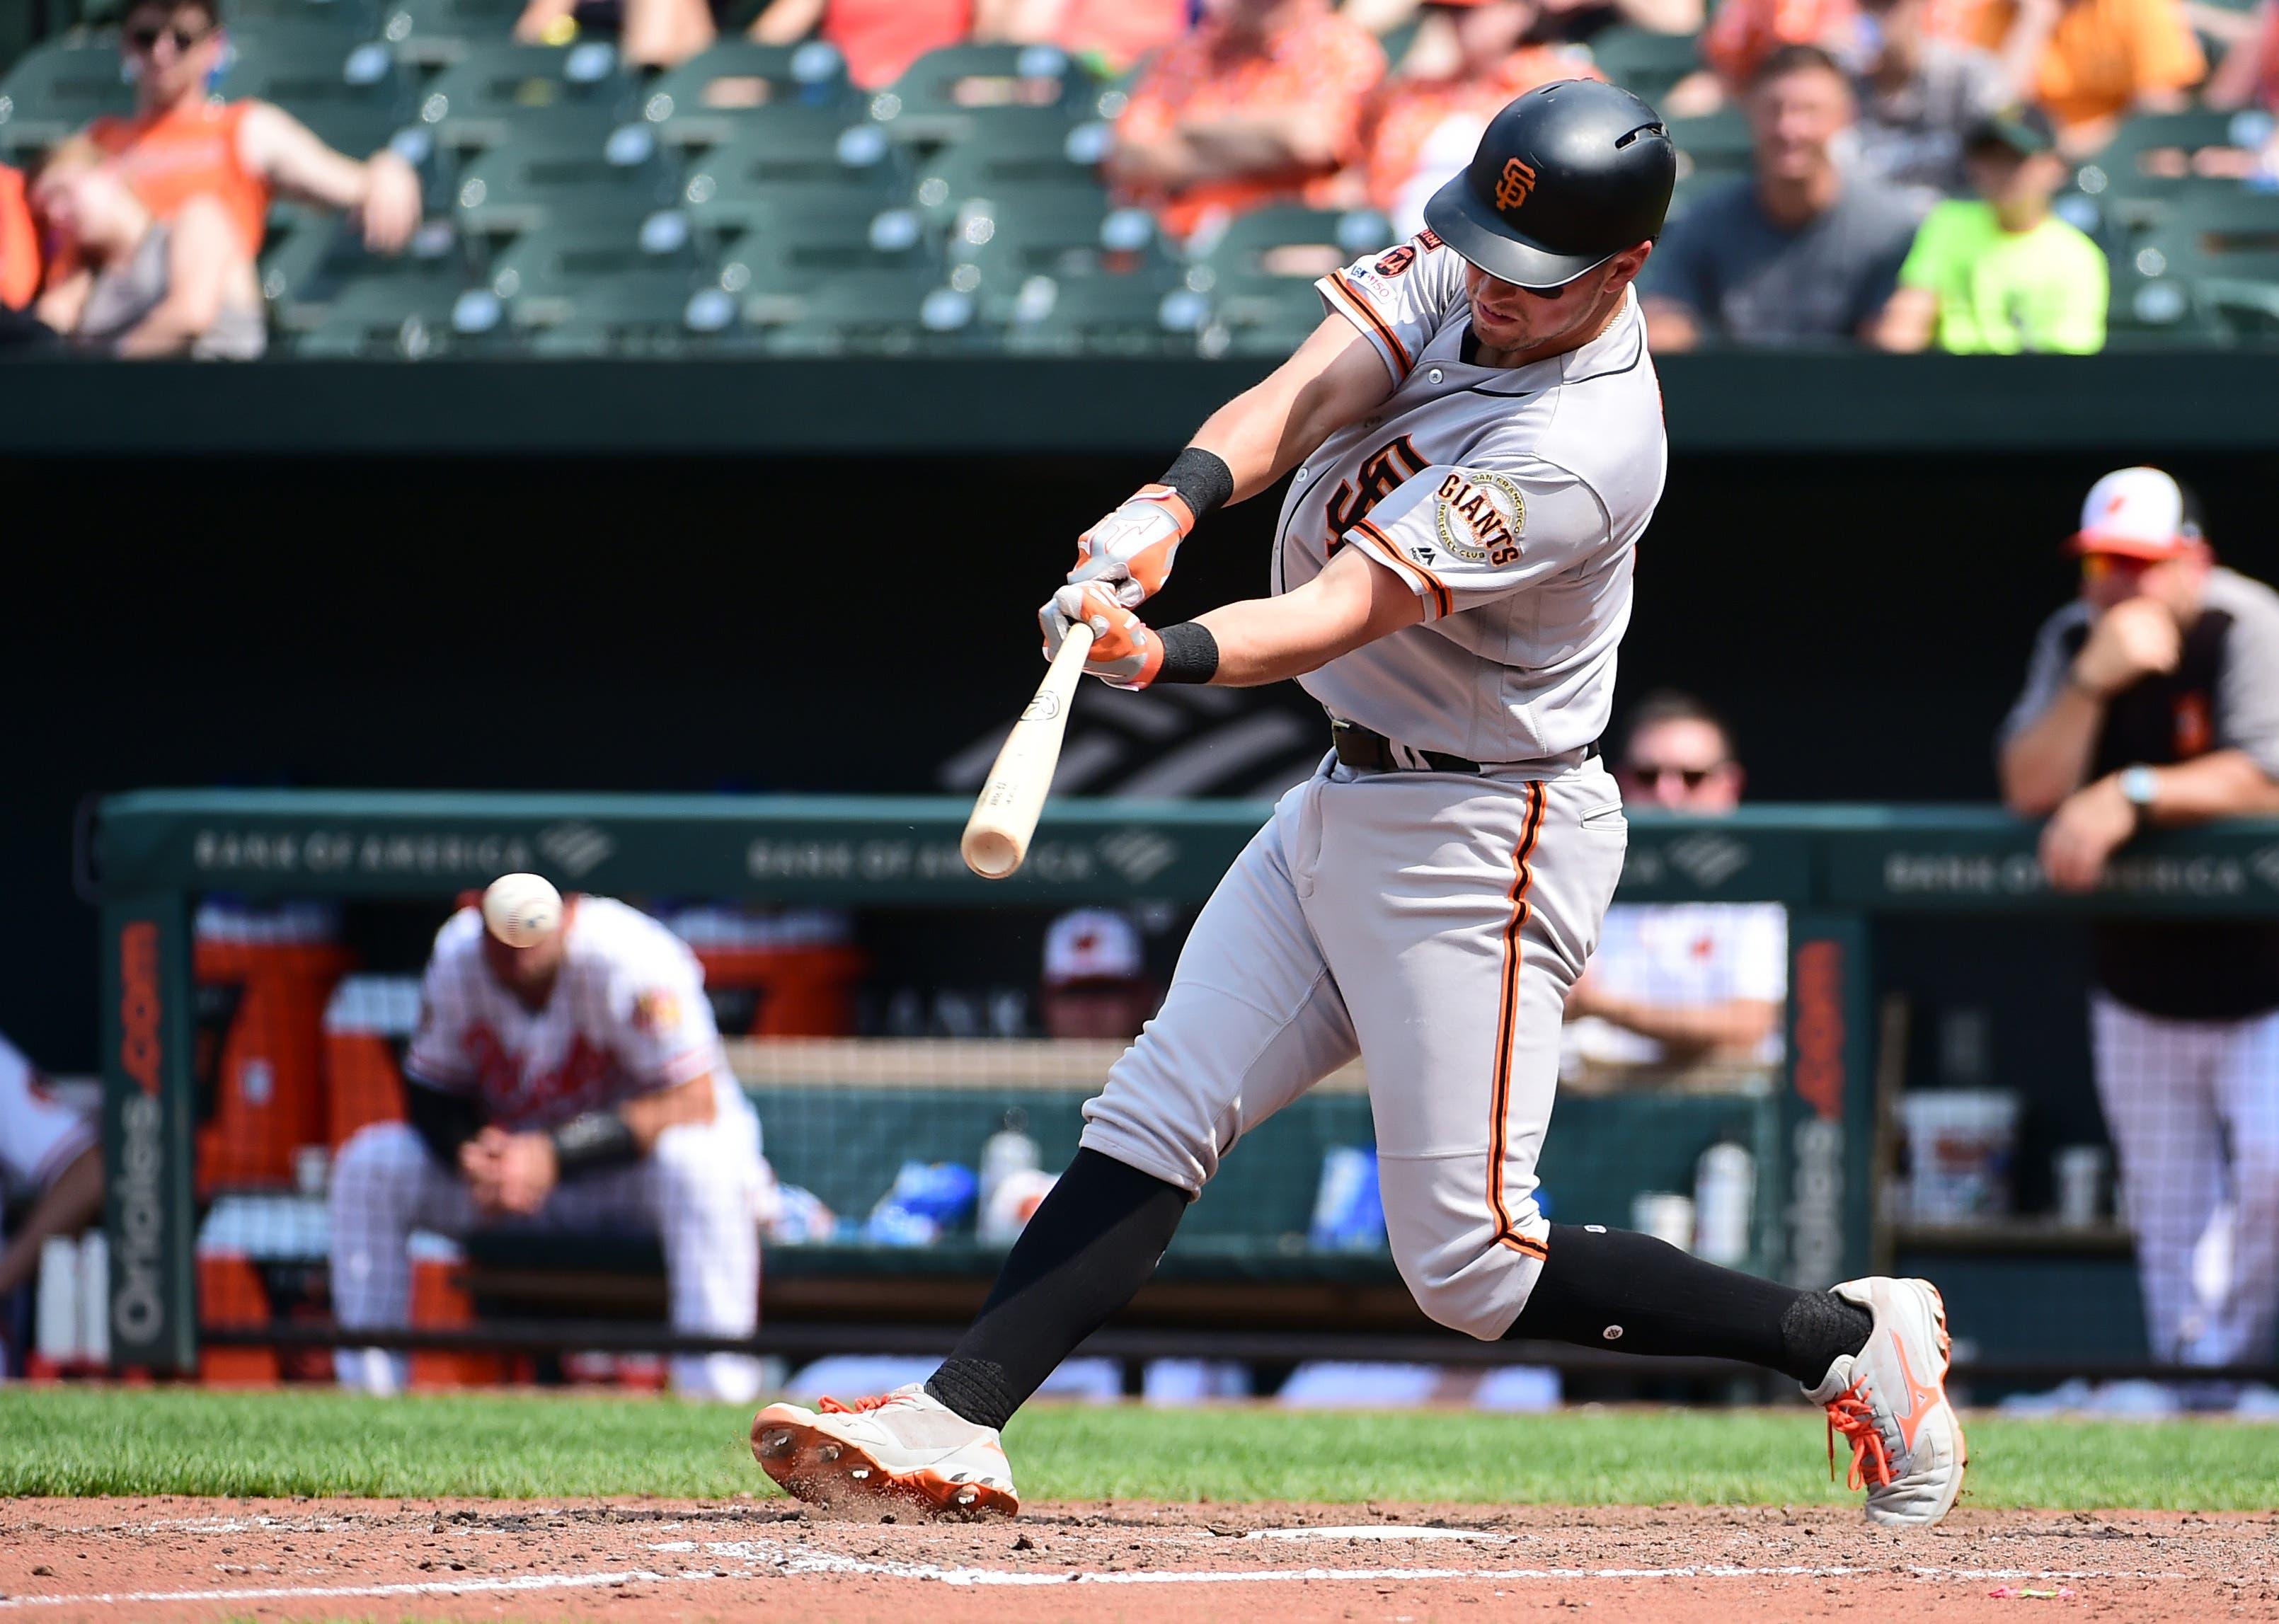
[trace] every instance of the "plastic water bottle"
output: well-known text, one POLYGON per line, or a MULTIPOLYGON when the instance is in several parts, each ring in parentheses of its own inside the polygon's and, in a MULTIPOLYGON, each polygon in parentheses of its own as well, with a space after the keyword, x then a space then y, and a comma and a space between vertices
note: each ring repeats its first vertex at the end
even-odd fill
MULTIPOLYGON (((1012 1174, 1038 1170, 1042 1157, 1038 1145, 1025 1131, 1025 1112, 1017 1107, 1005 1112, 1001 1129, 986 1141, 980 1161, 978 1210, 984 1229, 992 1228, 993 1200, 1001 1184, 1012 1174)), ((984 1233, 979 1237, 985 1241, 1011 1239, 1012 1236, 984 1233)))
POLYGON ((1745 1146, 1724 1140, 1705 1150, 1697 1164, 1694 1201, 1696 1227, 1694 1252, 1706 1261, 1729 1267, 1743 1264, 1750 1256, 1755 1193, 1754 1158, 1745 1146))

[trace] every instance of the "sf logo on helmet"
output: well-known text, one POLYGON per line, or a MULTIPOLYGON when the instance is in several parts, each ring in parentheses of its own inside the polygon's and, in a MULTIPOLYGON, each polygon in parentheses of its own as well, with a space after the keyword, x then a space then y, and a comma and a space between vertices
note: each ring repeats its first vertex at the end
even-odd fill
POLYGON ((1514 211, 1525 202, 1536 181, 1536 171, 1515 156, 1508 159, 1501 172, 1494 196, 1494 203, 1500 211, 1514 211))

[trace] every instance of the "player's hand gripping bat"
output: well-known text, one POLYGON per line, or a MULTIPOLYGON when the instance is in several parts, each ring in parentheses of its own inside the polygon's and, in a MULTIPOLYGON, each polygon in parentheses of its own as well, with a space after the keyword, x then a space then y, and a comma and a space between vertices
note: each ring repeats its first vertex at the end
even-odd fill
POLYGON ((1024 862, 1059 757, 1070 701, 1094 639, 1091 626, 1079 620, 1070 625, 1043 679, 997 755, 963 836, 960 851, 969 869, 986 878, 1002 879, 1015 873, 1024 862))

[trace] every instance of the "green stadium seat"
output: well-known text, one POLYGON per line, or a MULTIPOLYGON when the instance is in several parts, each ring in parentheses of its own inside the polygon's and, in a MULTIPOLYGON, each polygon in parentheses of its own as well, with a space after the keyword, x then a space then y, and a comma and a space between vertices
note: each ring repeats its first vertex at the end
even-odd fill
POLYGON ((272 103, 294 115, 329 144, 359 157, 368 155, 411 122, 418 82, 411 69, 395 58, 385 45, 370 40, 350 41, 326 23, 278 23, 233 34, 231 56, 217 89, 227 99, 256 99, 272 103))
POLYGON ((357 223, 330 212, 288 203, 272 211, 270 238, 259 262, 260 282, 275 326, 287 333, 311 331, 344 287, 363 278, 388 275, 398 264, 449 265, 463 280, 467 271, 462 241, 449 218, 425 223, 403 257, 396 262, 367 251, 357 223))
POLYGON ((844 272, 798 294, 764 293, 745 299, 740 312, 744 326, 757 333, 768 353, 782 355, 968 353, 986 348, 971 296, 946 287, 928 270, 868 269, 844 272))
POLYGON ((1064 52, 1050 45, 971 44, 942 48, 921 57, 891 86, 871 98, 871 115, 892 128, 898 141, 917 142, 956 142, 977 126, 976 115, 988 109, 1059 110, 1069 118, 1082 117, 1092 108, 1098 87, 1089 73, 1064 52))
POLYGON ((871 214, 829 200, 779 199, 772 203, 763 225, 739 236, 722 256, 722 284, 740 294, 805 293, 846 274, 889 272, 922 279, 930 287, 942 281, 940 245, 913 211, 901 205, 871 214))
POLYGON ((851 125, 867 115, 848 82, 843 57, 833 47, 817 39, 795 46, 771 46, 738 39, 721 42, 657 78, 642 100, 642 116, 658 126, 665 142, 675 146, 714 146, 730 139, 746 120, 787 107, 833 109, 843 123, 851 125))
MULTIPOLYGON (((470 291, 463 268, 455 262, 438 264, 407 262, 379 266, 344 287, 311 329, 293 343, 295 355, 327 358, 393 358, 416 360, 457 353, 509 353, 509 341, 488 325, 464 333, 458 327, 462 302, 470 291)), ((487 301, 487 290, 472 289, 487 301)))
POLYGON ((1747 119, 1738 106, 1728 106, 1704 117, 1670 120, 1668 126, 1670 137, 1679 154, 1678 172, 1681 179, 1729 176, 1749 172, 1753 164, 1753 143, 1747 119))
POLYGON ((1034 277, 1021 288, 1006 330, 1006 347, 1015 354, 1092 354, 1193 356, 1209 312, 1207 298, 1177 278, 1136 273, 1129 276, 1099 275, 1063 279, 1034 277))
POLYGON ((473 50, 510 38, 513 24, 524 8, 525 0, 384 0, 379 34, 402 59, 420 66, 441 66, 457 62, 473 50))
POLYGON ((545 135, 518 136, 469 162, 460 179, 456 203, 463 230, 474 236, 495 237, 575 221, 617 220, 631 225, 676 203, 679 186, 650 126, 625 125, 603 134, 574 124, 545 135))
POLYGON ((560 48, 493 42, 473 48, 434 80, 418 103, 418 119, 443 144, 455 148, 489 148, 507 140, 510 130, 518 142, 541 124, 557 128, 582 119, 606 128, 632 117, 635 86, 609 43, 588 42, 560 48))
POLYGON ((226 0, 227 15, 234 42, 242 42, 257 29, 273 23, 326 25, 355 40, 369 40, 380 37, 380 0, 226 0))
POLYGON ((735 302, 694 268, 658 268, 623 272, 585 283, 547 302, 549 321, 527 322, 518 302, 510 314, 533 354, 551 356, 676 354, 710 341, 733 322, 735 302))
POLYGON ((961 209, 949 234, 950 285, 979 294, 986 318, 998 323, 1009 318, 1011 301, 1032 276, 1047 276, 1057 280, 1096 275, 1177 275, 1178 265, 1150 217, 1143 209, 1110 209, 1104 193, 1087 186, 1009 192, 1001 200, 978 199, 961 209))
POLYGON ((134 103, 133 88, 123 74, 116 41, 107 35, 87 40, 58 40, 37 47, 19 60, 0 82, 0 160, 23 165, 65 136, 101 115, 131 113, 134 103))
POLYGON ((840 111, 786 105, 745 120, 730 139, 689 161, 681 195, 687 208, 709 231, 729 232, 751 229, 764 220, 777 205, 798 198, 826 200, 854 210, 864 219, 908 197, 909 172, 907 159, 872 123, 849 123, 840 111))
POLYGON ((1657 105, 1677 82, 1701 65, 1697 36, 1660 34, 1624 25, 1598 33, 1589 43, 1592 60, 1608 79, 1657 105))
POLYGON ((1096 120, 1071 124, 1058 110, 994 110, 976 116, 975 128, 955 144, 936 151, 918 167, 914 196, 933 216, 945 220, 963 203, 974 197, 998 197, 1014 189, 1101 188, 1098 167, 1112 140, 1109 126, 1096 120))
POLYGON ((1234 218, 1216 238, 1189 243, 1189 259, 1207 274, 1195 283, 1207 290, 1217 280, 1274 277, 1295 279, 1306 284, 1368 254, 1393 245, 1393 229, 1385 216, 1372 210, 1338 211, 1312 209, 1299 205, 1275 205, 1234 218))
POLYGON ((1200 352, 1209 358, 1221 355, 1282 356, 1289 354, 1320 326, 1326 313, 1318 293, 1310 282, 1296 278, 1259 277, 1222 282, 1211 289, 1211 320, 1201 337, 1200 352))
POLYGON ((588 219, 543 227, 521 236, 493 258, 487 283, 520 327, 557 326, 572 318, 595 288, 626 279, 678 277, 686 293, 704 280, 705 262, 687 217, 677 211, 665 209, 637 223, 588 219))
POLYGON ((2107 145, 2076 169, 2076 189, 2110 207, 2116 201, 2154 197, 2192 177, 2194 156, 2210 148, 2259 149, 2271 134, 2270 115, 2253 111, 2237 112, 2198 108, 2173 113, 2141 114, 2122 122, 2107 145))

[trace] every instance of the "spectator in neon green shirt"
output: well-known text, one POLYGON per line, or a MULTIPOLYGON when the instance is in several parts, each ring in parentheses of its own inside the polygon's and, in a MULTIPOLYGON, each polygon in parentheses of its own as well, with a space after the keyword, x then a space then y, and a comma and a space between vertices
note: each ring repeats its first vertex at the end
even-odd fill
POLYGON ((2090 238, 2051 212, 2051 199, 2068 172, 2048 119, 2037 108, 2019 106, 1988 119, 1973 132, 1966 149, 1966 166, 1978 199, 1950 201, 1935 206, 1921 226, 1876 329, 1876 342, 1886 350, 1919 351, 1934 346, 1953 353, 2095 352, 2104 346, 2109 283, 2106 257, 2090 238))

